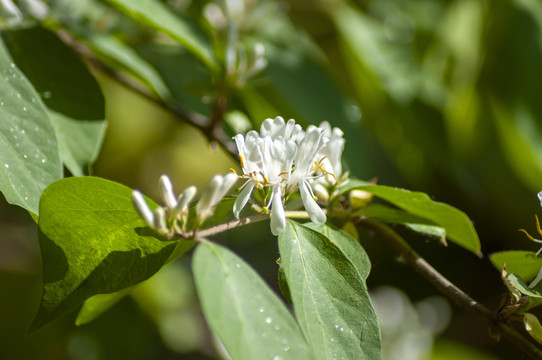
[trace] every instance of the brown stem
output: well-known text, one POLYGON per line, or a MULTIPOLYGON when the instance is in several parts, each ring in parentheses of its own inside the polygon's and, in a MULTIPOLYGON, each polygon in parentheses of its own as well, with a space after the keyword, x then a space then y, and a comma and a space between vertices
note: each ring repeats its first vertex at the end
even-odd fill
POLYGON ((366 218, 359 218, 358 225, 367 230, 374 232, 379 238, 383 240, 399 254, 405 262, 421 275, 443 294, 462 308, 472 313, 482 317, 493 327, 498 329, 501 335, 505 337, 533 359, 542 359, 542 351, 533 343, 516 330, 500 320, 496 314, 469 296, 443 276, 428 263, 413 249, 407 244, 405 240, 388 226, 384 224, 374 220, 366 218))

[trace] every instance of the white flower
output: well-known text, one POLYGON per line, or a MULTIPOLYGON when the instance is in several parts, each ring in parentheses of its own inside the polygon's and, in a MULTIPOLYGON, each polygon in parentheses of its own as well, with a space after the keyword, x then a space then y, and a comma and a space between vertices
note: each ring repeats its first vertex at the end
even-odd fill
POLYGON ((343 132, 338 128, 331 130, 329 123, 322 123, 320 127, 310 126, 305 133, 293 118, 286 122, 281 116, 274 119, 267 119, 263 122, 259 133, 255 131, 248 132, 246 136, 240 134, 234 137, 236 142, 243 171, 242 177, 249 179, 243 186, 233 208, 235 216, 238 218, 241 211, 247 203, 254 188, 263 189, 268 186, 271 190, 271 195, 267 206, 271 206, 271 229, 274 235, 278 234, 284 229, 286 221, 284 210, 283 195, 290 195, 299 189, 302 203, 314 223, 320 224, 326 222, 326 215, 316 202, 313 190, 319 195, 327 195, 327 187, 335 182, 334 172, 342 172, 340 159, 344 145, 343 132), (326 181, 324 177, 331 178, 326 181))
POLYGON ((241 191, 234 204, 233 211, 237 218, 249 199, 254 187, 261 189, 268 187, 272 190, 270 201, 267 205, 271 207, 271 232, 276 235, 283 230, 286 222, 282 200, 283 187, 290 175, 297 148, 295 140, 302 132, 301 127, 292 119, 286 123, 281 116, 274 119, 267 119, 263 122, 259 133, 251 130, 245 137, 240 134, 234 137, 238 150, 244 177, 249 179, 243 186, 241 191))
POLYGON ((298 145, 298 150, 294 161, 295 169, 288 181, 287 192, 292 193, 299 187, 301 197, 303 204, 311 219, 314 223, 319 224, 325 223, 327 217, 316 202, 310 185, 308 181, 313 178, 315 174, 319 169, 319 161, 317 160, 317 155, 327 142, 327 138, 324 137, 322 129, 311 126, 307 130, 305 135, 298 145))
POLYGON ((319 198, 325 201, 329 200, 328 186, 337 184, 342 172, 341 158, 344 147, 345 141, 343 137, 342 129, 336 128, 331 129, 329 122, 322 122, 319 127, 323 132, 323 136, 328 140, 324 146, 320 149, 315 158, 317 162, 316 165, 320 176, 315 177, 309 181, 313 190, 319 198))
POLYGON ((323 136, 329 139, 325 146, 321 149, 316 158, 324 159, 321 162, 321 167, 327 174, 324 178, 332 185, 336 183, 337 179, 342 173, 341 159, 344 148, 345 141, 343 137, 344 134, 342 130, 336 127, 332 129, 328 122, 322 122, 319 128, 323 130, 323 136))

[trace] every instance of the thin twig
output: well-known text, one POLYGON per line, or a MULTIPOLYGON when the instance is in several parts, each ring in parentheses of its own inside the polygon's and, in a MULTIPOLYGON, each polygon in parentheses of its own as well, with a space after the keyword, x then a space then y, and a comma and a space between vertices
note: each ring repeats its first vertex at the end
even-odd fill
POLYGON ((122 73, 115 70, 97 58, 90 49, 74 39, 71 35, 64 31, 59 31, 58 34, 62 39, 66 43, 76 50, 79 55, 95 67, 95 69, 103 73, 129 89, 145 98, 167 111, 173 114, 180 120, 198 129, 205 135, 209 142, 219 144, 236 162, 238 157, 235 145, 224 133, 220 127, 221 122, 211 120, 218 119, 222 120, 225 109, 225 101, 222 96, 218 97, 217 103, 213 108, 213 119, 210 119, 198 113, 191 111, 176 103, 164 100, 144 86, 122 73), (222 111, 217 114, 217 110, 222 111))
MULTIPOLYGON (((207 238, 208 237, 234 228, 246 225, 268 219, 270 216, 269 212, 264 214, 260 214, 236 220, 235 220, 212 227, 197 231, 195 237, 207 238)), ((310 217, 306 211, 286 211, 284 215, 288 218, 303 219, 307 219, 310 217)))
POLYGON ((358 225, 363 228, 373 232, 395 250, 401 256, 404 261, 427 280, 442 293, 462 308, 472 313, 483 317, 490 325, 499 329, 501 334, 533 359, 542 359, 542 351, 533 343, 516 330, 500 320, 496 314, 469 296, 443 276, 428 263, 407 244, 405 240, 388 226, 377 221, 363 217, 358 220, 358 225))

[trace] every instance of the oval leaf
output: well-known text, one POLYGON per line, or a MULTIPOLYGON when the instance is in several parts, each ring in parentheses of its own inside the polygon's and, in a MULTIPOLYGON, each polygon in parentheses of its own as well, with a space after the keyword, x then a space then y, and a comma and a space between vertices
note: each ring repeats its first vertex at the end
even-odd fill
POLYGON ((206 319, 211 329, 218 337, 225 347, 232 359, 311 359, 312 356, 299 327, 285 306, 281 301, 250 266, 229 250, 213 243, 206 242, 199 245, 194 253, 193 268, 197 290, 206 319))
POLYGON ((0 189, 9 203, 21 206, 34 214, 38 214, 39 199, 46 186, 62 177, 62 170, 56 134, 46 110, 33 87, 26 79, 23 74, 12 61, 2 41, 0 39, 0 68, 2 73, 0 79, 0 189))
POLYGON ((348 248, 342 244, 347 239, 345 235, 339 235, 329 229, 325 230, 334 240, 304 225, 289 221, 286 228, 279 236, 280 262, 288 282, 296 316, 315 354, 321 359, 380 359, 381 355, 380 327, 369 297, 364 280, 367 264, 362 260, 363 255, 356 256, 354 246, 348 248), (341 243, 343 250, 334 243, 341 243))
POLYGON ((131 200, 131 189, 117 183, 93 177, 63 179, 52 184, 46 188, 40 202, 39 239, 43 262, 43 294, 39 310, 29 331, 32 332, 61 315, 77 307, 85 300, 94 295, 115 292, 137 284, 153 275, 165 264, 176 246, 178 241, 164 241, 156 237, 153 231, 145 227, 145 224, 133 207, 131 200))
POLYGON ((413 192, 408 190, 380 185, 368 185, 364 181, 351 180, 339 189, 335 198, 351 190, 356 189, 367 191, 409 213, 429 220, 439 227, 443 228, 449 240, 480 256, 481 245, 477 234, 470 220, 466 214, 459 210, 447 204, 433 201, 427 194, 420 192, 413 192))

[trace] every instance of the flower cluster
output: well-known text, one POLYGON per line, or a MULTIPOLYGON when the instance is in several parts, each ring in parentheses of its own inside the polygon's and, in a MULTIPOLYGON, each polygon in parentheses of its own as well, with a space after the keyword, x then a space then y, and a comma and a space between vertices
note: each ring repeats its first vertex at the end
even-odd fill
MULTIPOLYGON (((342 176, 341 157, 344 146, 343 132, 337 128, 332 129, 328 122, 323 122, 319 127, 309 126, 305 132, 292 118, 286 122, 281 116, 274 119, 266 119, 261 126, 260 131, 250 131, 245 135, 239 134, 234 137, 237 147, 243 174, 239 176, 234 171, 226 175, 216 175, 207 183, 195 208, 196 220, 191 230, 195 230, 206 219, 212 215, 217 204, 232 188, 239 178, 246 179, 233 205, 233 213, 237 219, 255 191, 265 211, 271 209, 271 230, 274 235, 278 235, 284 230, 286 223, 285 204, 292 210, 303 205, 313 223, 320 224, 326 222, 326 215, 317 203, 318 199, 329 201, 329 188, 342 182, 347 175, 342 176)), ((160 178, 160 189, 164 205, 152 211, 142 194, 138 191, 132 192, 132 199, 135 207, 148 226, 164 236, 170 237, 187 234, 186 225, 188 220, 189 206, 197 191, 195 186, 188 187, 177 199, 170 178, 164 175, 160 178)))
MULTIPOLYGON (((153 212, 150 208, 141 192, 137 191, 132 191, 132 201, 136 209, 147 225, 162 235, 171 237, 175 234, 182 234, 186 232, 185 227, 189 211, 189 206, 197 192, 197 188, 194 186, 187 187, 177 198, 171 180, 167 175, 162 175, 159 182, 162 197, 165 207, 159 206, 153 212)), ((204 188, 200 199, 196 206, 197 222, 201 223, 206 219, 213 214, 214 209, 223 197, 227 194, 237 181, 237 176, 231 173, 224 176, 220 175, 216 175, 210 179, 204 188)))
POLYGON ((294 193, 299 189, 302 203, 310 218, 314 223, 321 224, 326 221, 326 216, 315 200, 314 191, 325 200, 329 197, 327 187, 335 183, 342 170, 340 160, 344 144, 343 134, 341 130, 336 128, 332 130, 329 124, 325 122, 318 127, 309 126, 305 132, 292 118, 287 123, 281 116, 274 119, 266 119, 261 126, 260 132, 250 131, 245 135, 239 134, 234 137, 238 150, 243 173, 242 178, 248 178, 247 182, 242 186, 241 191, 234 204, 234 213, 237 218, 247 203, 254 189, 270 191, 269 199, 264 205, 271 208, 271 232, 277 236, 284 229, 286 222, 283 199, 294 193))

